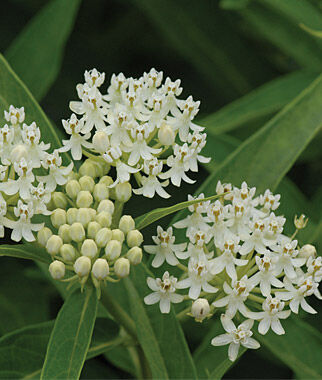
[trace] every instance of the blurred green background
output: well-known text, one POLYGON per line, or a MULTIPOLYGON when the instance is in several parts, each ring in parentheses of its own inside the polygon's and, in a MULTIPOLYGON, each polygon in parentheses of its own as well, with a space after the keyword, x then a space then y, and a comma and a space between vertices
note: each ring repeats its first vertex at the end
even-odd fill
MULTIPOLYGON (((207 128, 210 144, 207 153, 214 157, 213 164, 192 177, 198 181, 195 185, 185 185, 179 193, 172 187, 170 204, 185 200, 188 193, 193 193, 208 176, 214 165, 218 165, 244 141, 261 127, 317 77, 322 67, 322 41, 301 28, 301 23, 315 30, 322 30, 322 2, 317 0, 225 0, 221 1, 163 0, 82 0, 63 51, 57 60, 58 75, 53 74, 47 89, 37 94, 37 81, 43 81, 43 76, 24 78, 25 66, 31 64, 46 65, 44 50, 35 51, 25 60, 23 55, 18 61, 17 38, 30 21, 49 2, 38 0, 1 0, 0 49, 14 69, 36 96, 47 115, 61 128, 60 119, 70 117, 68 102, 76 98, 75 84, 83 81, 83 71, 94 67, 105 72, 108 80, 112 73, 122 72, 127 76, 138 76, 153 67, 174 79, 180 78, 184 89, 182 97, 192 96, 201 102, 199 123, 207 128), (241 109, 244 103, 249 109, 239 118, 233 118, 241 109)), ((1 334, 28 324, 47 320, 54 317, 62 302, 55 289, 43 277, 33 264, 2 258, 0 272, 1 334), (12 310, 11 299, 15 299, 16 308, 12 310)), ((289 190, 295 200, 297 214, 306 213, 314 224, 321 227, 322 176, 322 136, 321 130, 302 154, 287 175, 289 190)), ((225 378, 293 378, 294 374, 269 352, 263 349, 259 352, 247 352, 235 367, 225 374, 225 378)), ((98 358, 87 361, 81 378, 104 378, 105 359, 98 358)), ((190 337, 189 343, 193 349, 209 326, 188 324, 185 328, 190 337)), ((140 209, 135 202, 130 202, 127 210, 136 217, 156 206, 151 200, 140 198, 140 209)), ((320 316, 305 316, 318 329, 321 320, 320 316)), ((158 200, 158 206, 170 205, 168 200, 158 200)), ((148 240, 155 225, 145 231, 148 240)), ((127 377, 115 368, 115 377, 127 377)), ((58 29, 66 21, 57 18, 58 29)), ((272 166, 279 159, 272 156, 272 166)), ((318 307, 317 301, 311 300, 312 306, 318 307)), ((321 251, 321 240, 316 239, 321 251)), ((162 223, 167 226, 170 217, 162 223)), ((321 236, 321 228, 316 233, 321 236)))

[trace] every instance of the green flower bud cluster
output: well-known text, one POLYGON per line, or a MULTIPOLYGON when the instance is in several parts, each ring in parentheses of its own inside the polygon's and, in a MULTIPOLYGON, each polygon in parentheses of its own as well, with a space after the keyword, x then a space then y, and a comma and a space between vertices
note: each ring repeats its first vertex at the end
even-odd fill
POLYGON ((142 251, 140 247, 143 241, 142 233, 135 229, 135 223, 132 217, 128 215, 119 216, 114 213, 115 207, 114 202, 110 197, 116 198, 120 202, 119 197, 115 196, 117 189, 111 192, 109 185, 113 183, 112 178, 106 175, 99 177, 102 172, 96 170, 95 164, 88 160, 80 167, 79 175, 73 174, 64 187, 62 192, 54 192, 52 199, 52 212, 50 217, 51 225, 43 228, 38 232, 37 239, 38 243, 45 248, 53 260, 49 267, 49 272, 54 279, 64 281, 80 281, 82 288, 90 280, 98 290, 100 296, 100 286, 107 281, 116 282, 130 274, 130 266, 139 264, 142 260, 142 251), (74 274, 66 276, 68 270, 74 274))

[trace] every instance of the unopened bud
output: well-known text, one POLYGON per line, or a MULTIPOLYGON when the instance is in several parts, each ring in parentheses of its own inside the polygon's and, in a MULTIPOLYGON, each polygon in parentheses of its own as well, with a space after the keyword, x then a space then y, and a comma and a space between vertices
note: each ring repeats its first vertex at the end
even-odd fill
POLYGON ((158 134, 158 138, 160 143, 167 146, 172 145, 175 141, 175 133, 170 125, 163 123, 160 128, 158 134))
POLYGON ((307 259, 310 257, 316 257, 317 252, 315 246, 314 246, 310 244, 306 244, 300 249, 299 253, 299 257, 307 259))
POLYGON ((91 261, 89 257, 85 256, 78 257, 74 264, 74 270, 76 274, 80 277, 84 277, 88 275, 90 273, 91 267, 91 261))
POLYGON ((81 189, 82 190, 92 192, 94 188, 95 184, 93 178, 87 175, 88 176, 84 176, 80 177, 79 182, 81 189))
POLYGON ((126 256, 129 260, 131 264, 136 265, 140 264, 142 260, 143 255, 142 250, 141 248, 137 247, 133 247, 127 252, 126 256))
POLYGON ((67 210, 67 223, 71 225, 72 224, 76 222, 77 220, 78 209, 76 208, 71 208, 67 210))
POLYGON ((68 243, 72 240, 70 236, 70 225, 66 224, 64 224, 59 227, 58 234, 62 239, 64 243, 68 243))
POLYGON ((95 238, 98 232, 101 228, 101 226, 98 222, 94 221, 92 221, 88 224, 87 229, 87 236, 92 239, 96 239, 95 238))
POLYGON ((47 250, 49 254, 53 256, 58 254, 63 243, 62 239, 57 235, 52 235, 48 240, 46 246, 46 250, 47 250))
POLYGON ((91 209, 85 208, 80 208, 78 209, 77 218, 77 222, 81 223, 85 228, 88 226, 89 222, 91 222, 92 218, 91 212, 89 210, 91 209))
POLYGON ((103 184, 96 184, 94 188, 94 193, 93 191, 94 199, 97 201, 101 201, 108 198, 109 196, 109 190, 107 186, 103 184))
POLYGON ((82 224, 78 222, 76 222, 72 224, 70 228, 70 236, 73 241, 77 242, 81 242, 84 240, 85 236, 85 232, 84 228, 82 224))
POLYGON ((105 248, 105 254, 107 259, 111 261, 115 260, 116 259, 120 256, 122 248, 122 244, 118 241, 116 240, 112 240, 108 242, 105 248))
POLYGON ((130 271, 130 261, 127 259, 122 257, 122 258, 117 259, 114 265, 114 272, 117 277, 122 278, 126 277, 129 275, 130 271))
POLYGON ((210 307, 209 303, 207 299, 199 298, 193 302, 191 309, 191 314, 195 319, 198 322, 202 322, 210 313, 210 307))
POLYGON ((98 251, 97 245, 93 239, 85 239, 82 245, 81 250, 81 254, 88 257, 93 258, 95 257, 98 251))
POLYGON ((124 215, 120 218, 119 225, 119 229, 123 231, 125 235, 126 234, 130 231, 135 229, 135 223, 133 218, 129 215, 124 215))
POLYGON ((61 248, 60 249, 60 253, 63 259, 67 261, 74 261, 76 256, 76 251, 74 247, 70 244, 63 244, 61 248))
POLYGON ((108 173, 110 169, 110 165, 104 160, 100 161, 93 161, 93 165, 95 166, 96 173, 96 177, 102 178, 100 177, 102 177, 108 173))
POLYGON ((108 242, 112 239, 112 231, 108 228, 101 228, 101 226, 99 225, 101 229, 98 231, 95 237, 95 241, 98 247, 101 248, 106 246, 108 242))
POLYGON ((103 211, 107 211, 108 212, 112 215, 114 212, 114 203, 112 201, 108 199, 103 199, 105 200, 100 201, 99 205, 97 209, 98 214, 99 213, 103 211))
POLYGON ((58 280, 64 277, 65 273, 65 265, 61 261, 55 260, 49 266, 49 271, 53 279, 58 280))
POLYGON ((103 227, 110 227, 112 222, 112 216, 109 212, 105 211, 103 211, 96 215, 96 221, 103 227))
POLYGON ((86 176, 86 175, 90 176, 94 178, 96 177, 96 168, 94 164, 88 160, 87 160, 80 166, 79 170, 79 174, 82 176, 86 176))
POLYGON ((109 138, 106 132, 102 131, 97 131, 94 135, 92 141, 93 146, 96 151, 103 154, 108 149, 109 145, 109 138))
POLYGON ((129 182, 124 182, 126 183, 120 183, 116 185, 115 190, 115 196, 117 200, 123 203, 127 202, 131 197, 132 193, 132 188, 129 182))
POLYGON ((53 234, 51 230, 47 227, 43 227, 38 233, 37 236, 37 240, 39 244, 43 247, 47 247, 46 246, 48 240, 52 235, 53 234))
POLYGON ((62 209, 58 208, 59 209, 54 210, 52 214, 51 215, 51 221, 52 225, 56 228, 59 228, 61 225, 66 224, 66 211, 62 209))
POLYGON ((123 243, 123 242, 125 238, 124 233, 119 229, 113 229, 112 232, 112 238, 113 240, 117 240, 121 243, 123 243))
POLYGON ((106 260, 101 258, 98 258, 93 265, 92 269, 92 273, 94 277, 98 280, 103 280, 108 276, 109 272, 109 266, 106 260))
POLYGON ((133 231, 129 231, 127 235, 127 244, 130 248, 135 246, 139 246, 142 244, 143 240, 143 236, 141 232, 137 230, 131 230, 133 231))
POLYGON ((112 177, 110 176, 104 176, 100 178, 99 182, 100 184, 104 184, 108 186, 112 185, 113 183, 114 182, 112 177))
POLYGON ((52 199, 54 204, 56 208, 66 209, 67 205, 68 204, 67 199, 64 193, 60 192, 54 192, 52 195, 52 199))
POLYGON ((308 217, 307 219, 303 213, 298 219, 297 214, 294 219, 294 224, 295 226, 298 230, 301 229, 305 228, 308 222, 308 217))
POLYGON ((78 193, 76 203, 77 207, 82 208, 89 208, 93 201, 93 198, 90 192, 82 190, 78 193))
POLYGON ((77 180, 73 179, 74 180, 69 180, 66 185, 66 192, 68 196, 72 199, 76 199, 76 198, 78 194, 81 190, 81 188, 79 183, 77 180))

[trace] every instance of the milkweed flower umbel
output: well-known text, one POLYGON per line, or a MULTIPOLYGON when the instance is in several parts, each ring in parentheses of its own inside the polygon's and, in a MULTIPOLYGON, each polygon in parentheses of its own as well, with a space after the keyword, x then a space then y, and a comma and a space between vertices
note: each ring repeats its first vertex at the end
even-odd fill
MULTIPOLYGON (((295 233, 290 237, 284 234, 285 217, 276 214, 280 203, 280 195, 274 195, 269 189, 256 197, 256 190, 243 182, 240 188, 218 182, 216 189, 218 200, 203 202, 204 194, 195 197, 196 203, 189 206, 188 214, 172 226, 185 231, 185 237, 178 241, 171 226, 165 232, 160 225, 157 229, 157 236, 153 238, 155 244, 142 247, 149 254, 155 255, 151 266, 160 267, 166 261, 169 266, 177 266, 182 272, 175 280, 172 290, 179 302, 181 296, 181 302, 190 298, 194 302, 187 308, 186 312, 200 322, 218 311, 222 312, 221 321, 226 333, 214 338, 210 343, 215 346, 229 344, 228 356, 233 362, 237 357, 240 346, 254 349, 259 348, 259 343, 251 337, 254 323, 258 321, 258 332, 265 335, 270 329, 279 336, 285 333, 281 321, 289 317, 291 313, 298 313, 300 308, 309 313, 317 313, 307 301, 308 296, 315 295, 318 299, 322 298, 318 288, 321 279, 322 257, 317 258, 314 246, 308 245, 300 246, 298 240, 294 239, 298 230, 304 228, 308 221, 295 219, 295 233), (239 318, 246 318, 243 322, 239 318)), ((153 293, 145 298, 145 302, 150 305, 159 300, 157 293, 153 293)), ((149 278, 148 285, 150 289, 157 291, 153 281, 162 281, 149 278)), ((166 270, 165 277, 172 278, 170 272, 166 270)), ((171 309, 166 307, 161 312, 167 312, 171 309)), ((189 196, 190 201, 194 198, 189 196)))

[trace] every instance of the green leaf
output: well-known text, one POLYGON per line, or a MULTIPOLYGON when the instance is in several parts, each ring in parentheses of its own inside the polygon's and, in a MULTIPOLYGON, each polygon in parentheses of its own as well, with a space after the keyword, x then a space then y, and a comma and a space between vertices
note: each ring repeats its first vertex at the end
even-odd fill
POLYGON ((207 128, 207 133, 217 135, 244 126, 248 123, 261 117, 266 116, 278 111, 288 103, 311 83, 317 76, 317 74, 305 71, 298 71, 279 78, 267 83, 224 107, 220 110, 202 119, 199 123, 207 128))
POLYGON ((8 61, 16 72, 22 79, 33 95, 39 100, 43 98, 58 75, 62 60, 64 48, 72 29, 81 0, 52 0, 41 9, 31 21, 26 26, 13 42, 5 54, 8 61))
POLYGON ((67 298, 56 319, 47 349, 46 356, 41 375, 41 379, 52 379, 67 378, 78 379, 80 375, 87 353, 91 340, 96 317, 97 307, 97 296, 94 288, 87 288, 84 294, 78 289, 67 298))
MULTIPOLYGON (((3 120, 3 111, 8 109, 11 104, 17 107, 25 106, 26 122, 28 124, 35 121, 41 130, 43 142, 51 142, 51 149, 62 147, 61 140, 59 137, 57 129, 52 125, 43 111, 28 89, 27 88, 14 72, 4 58, 0 53, 0 119, 3 120)), ((64 157, 66 157, 67 161, 70 161, 69 154, 63 153, 64 157)))
MULTIPOLYGON (((156 221, 168 215, 188 207, 188 206, 192 205, 196 203, 200 203, 200 199, 194 199, 196 200, 187 201, 179 203, 170 207, 158 208, 138 217, 135 220, 136 228, 140 230, 146 227, 156 221)), ((202 201, 212 200, 217 198, 220 196, 218 195, 214 195, 203 199, 202 201)))
POLYGON ((263 336, 257 333, 255 335, 257 340, 259 340, 261 344, 267 348, 298 375, 297 377, 303 379, 322 379, 322 370, 321 353, 322 337, 321 333, 305 322, 301 320, 296 316, 283 321, 283 325, 287 334, 279 336, 271 332, 263 336))
POLYGON ((322 76, 319 76, 315 81, 262 128, 256 133, 248 139, 223 162, 217 169, 204 183, 199 189, 198 193, 204 192, 206 196, 214 191, 218 180, 231 182, 237 185, 242 181, 246 181, 251 186, 256 186, 259 192, 265 191, 268 188, 274 190, 300 154, 320 129, 322 125, 322 76))
MULTIPOLYGON (((50 321, 25 327, 3 336, 0 340, 0 378, 8 378, 12 379, 22 378, 26 379, 39 378, 44 360, 49 339, 54 325, 54 321, 50 321)), ((111 320, 105 319, 97 319, 95 325, 92 342, 87 354, 86 360, 92 358, 112 349, 120 341, 117 337, 119 332, 119 326, 111 320)))
POLYGON ((322 31, 318 30, 314 30, 302 23, 300 23, 299 26, 304 30, 316 37, 321 38, 322 38, 322 31))
POLYGON ((25 244, 5 245, 0 245, 0 257, 3 256, 13 257, 38 261, 48 264, 52 261, 48 253, 41 247, 36 244, 29 244, 25 244))

